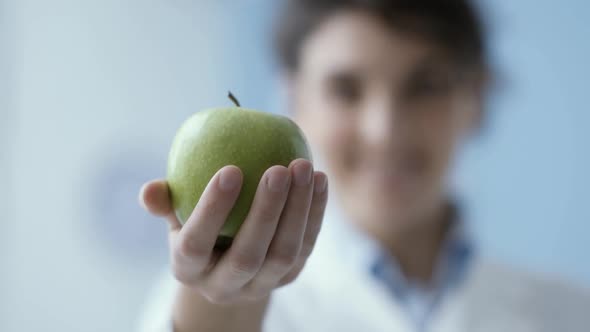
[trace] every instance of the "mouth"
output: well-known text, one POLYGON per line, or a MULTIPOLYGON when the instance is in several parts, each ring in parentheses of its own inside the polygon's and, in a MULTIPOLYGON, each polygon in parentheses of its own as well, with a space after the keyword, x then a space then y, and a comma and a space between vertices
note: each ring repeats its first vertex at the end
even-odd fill
POLYGON ((404 158, 393 162, 382 162, 372 163, 363 167, 362 174, 363 179, 369 186, 370 190, 380 195, 391 196, 405 196, 416 191, 419 184, 424 176, 426 168, 423 160, 419 158, 404 158))

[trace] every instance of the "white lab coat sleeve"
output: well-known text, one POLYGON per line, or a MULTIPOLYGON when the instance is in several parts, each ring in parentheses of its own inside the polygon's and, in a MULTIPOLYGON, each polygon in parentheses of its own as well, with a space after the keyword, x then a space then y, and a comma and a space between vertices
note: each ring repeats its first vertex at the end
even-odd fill
POLYGON ((175 294, 178 287, 178 283, 173 277, 168 270, 159 279, 155 286, 150 293, 144 306, 137 325, 136 332, 173 332, 174 329, 171 317, 175 294))
POLYGON ((296 285, 291 284, 273 291, 269 305, 266 312, 263 324, 263 332, 288 332, 311 331, 315 331, 314 326, 307 326, 310 322, 310 313, 300 312, 303 307, 308 306, 300 300, 305 296, 305 289, 301 288, 296 285))
MULTIPOLYGON (((173 332, 172 314, 172 310, 174 302, 174 297, 179 284, 167 270, 159 279, 155 286, 148 296, 146 303, 143 308, 136 329, 137 332, 173 332)), ((292 317, 289 307, 293 305, 292 292, 281 290, 276 291, 267 310, 263 324, 263 332, 297 332, 302 330, 296 327, 296 321, 292 317)))
POLYGON ((268 308, 263 323, 263 332, 295 332, 300 331, 296 327, 293 321, 289 319, 288 313, 283 306, 279 305, 276 301, 271 300, 271 303, 268 308))

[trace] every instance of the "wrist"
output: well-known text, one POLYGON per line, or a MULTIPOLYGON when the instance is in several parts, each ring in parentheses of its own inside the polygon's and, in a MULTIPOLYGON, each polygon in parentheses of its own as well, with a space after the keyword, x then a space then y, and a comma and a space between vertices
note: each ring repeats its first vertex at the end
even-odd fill
POLYGON ((269 297, 250 302, 232 303, 226 303, 220 304, 211 302, 198 291, 194 289, 181 285, 178 290, 172 316, 175 332, 212 331, 233 331, 256 332, 261 330, 263 318, 269 301, 269 297))

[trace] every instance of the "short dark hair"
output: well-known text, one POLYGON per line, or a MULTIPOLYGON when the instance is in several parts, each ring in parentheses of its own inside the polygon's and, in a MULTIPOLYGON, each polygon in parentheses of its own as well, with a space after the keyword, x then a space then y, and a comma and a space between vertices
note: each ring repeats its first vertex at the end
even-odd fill
POLYGON ((459 66, 470 68, 487 68, 487 50, 483 23, 472 1, 468 0, 287 0, 277 21, 275 40, 275 50, 281 66, 289 71, 294 71, 298 68, 301 47, 307 37, 328 17, 337 11, 349 9, 364 11, 380 19, 392 28, 435 42, 442 46, 459 66))

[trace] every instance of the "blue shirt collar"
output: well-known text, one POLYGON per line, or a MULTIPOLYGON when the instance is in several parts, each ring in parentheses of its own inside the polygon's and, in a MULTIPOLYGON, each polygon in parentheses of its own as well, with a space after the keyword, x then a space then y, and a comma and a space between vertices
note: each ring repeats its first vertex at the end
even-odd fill
POLYGON ((350 266, 365 272, 389 289, 394 301, 406 310, 420 332, 424 329, 445 293, 462 283, 474 252, 474 248, 470 234, 457 208, 455 208, 454 218, 444 241, 431 284, 425 285, 406 278, 396 260, 377 242, 353 224, 346 221, 340 209, 335 209, 329 205, 327 222, 324 226, 324 232, 330 237, 333 244, 338 246, 338 251, 350 266))
POLYGON ((460 283, 473 253, 473 246, 470 237, 465 228, 465 224, 459 219, 453 220, 450 228, 444 240, 434 271, 433 278, 430 283, 426 284, 407 279, 403 273, 396 259, 379 246, 375 246, 372 253, 372 258, 367 261, 368 266, 365 266, 370 273, 379 280, 386 283, 399 297, 403 297, 405 292, 411 289, 419 289, 436 291, 456 286, 460 283))

